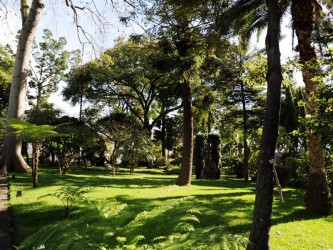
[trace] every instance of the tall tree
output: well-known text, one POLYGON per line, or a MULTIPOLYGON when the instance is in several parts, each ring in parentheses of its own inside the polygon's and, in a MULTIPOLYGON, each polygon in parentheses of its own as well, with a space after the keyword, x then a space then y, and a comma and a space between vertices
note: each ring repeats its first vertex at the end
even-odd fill
POLYGON ((63 49, 67 42, 65 38, 61 37, 57 40, 54 39, 51 31, 46 28, 43 32, 43 41, 36 44, 33 47, 32 55, 34 60, 31 66, 31 70, 30 77, 29 86, 32 90, 29 95, 30 99, 36 101, 32 104, 37 108, 40 107, 42 103, 46 102, 51 93, 53 93, 57 90, 59 82, 65 79, 65 72, 68 67, 68 62, 70 58, 70 53, 63 49))
POLYGON ((12 79, 11 71, 12 72, 14 65, 14 57, 9 47, 0 45, 0 116, 1 118, 5 116, 7 110, 9 97, 10 88, 10 84, 12 79))
POLYGON ((267 75, 267 88, 266 111, 264 119, 263 132, 261 140, 259 165, 257 175, 255 205, 253 215, 253 222, 250 234, 249 243, 246 249, 269 249, 269 238, 271 226, 272 207, 273 197, 273 162, 278 132, 280 101, 282 76, 280 58, 279 39, 280 31, 281 11, 278 0, 267 0, 266 3, 268 10, 266 42, 266 47, 268 64, 267 75))
POLYGON ((203 29, 206 16, 198 14, 205 12, 202 10, 207 10, 205 2, 200 0, 188 2, 171 0, 167 1, 156 0, 147 13, 150 19, 160 24, 155 31, 159 37, 161 49, 169 58, 168 64, 170 73, 172 72, 174 79, 174 84, 179 87, 183 105, 183 143, 181 165, 180 172, 177 181, 177 185, 188 185, 191 183, 193 151, 193 113, 192 98, 193 88, 198 85, 200 81, 199 72, 202 66, 204 59, 204 52, 206 44, 204 41, 203 29))
POLYGON ((114 47, 107 50, 96 60, 90 62, 71 71, 68 84, 63 93, 66 99, 70 99, 73 102, 81 102, 83 96, 91 102, 105 107, 110 110, 122 110, 123 112, 132 114, 142 125, 150 134, 152 129, 156 124, 165 115, 180 108, 180 105, 177 99, 167 91, 170 84, 168 81, 168 73, 160 70, 158 66, 158 61, 161 56, 156 42, 150 39, 143 39, 140 41, 125 41, 121 38, 114 47), (168 94, 168 101, 164 101, 163 95, 168 94), (162 100, 166 105, 162 108, 162 100))
MULTIPOLYGON (((44 4, 44 0, 33 0, 31 5, 30 12, 28 9, 28 0, 22 0, 21 3, 22 28, 19 37, 17 49, 13 74, 13 78, 10 91, 8 114, 6 118, 10 119, 15 118, 22 120, 25 108, 25 101, 27 85, 27 80, 29 72, 29 62, 33 41, 37 26, 38 25, 44 4)), ((13 135, 9 135, 5 137, 0 163, 0 169, 7 171, 26 172, 31 170, 24 160, 21 154, 21 136, 13 135)), ((10 126, 6 130, 11 131, 10 126)))
MULTIPOLYGON (((30 54, 36 29, 44 6, 44 0, 33 0, 30 6, 28 0, 21 0, 20 5, 22 20, 22 29, 19 36, 12 83, 10 93, 8 115, 8 119, 15 118, 21 119, 25 109, 24 100, 26 95, 26 91, 30 54)), ((73 14, 74 24, 76 25, 78 38, 82 44, 83 42, 82 37, 93 46, 94 37, 83 28, 78 17, 78 10, 84 11, 90 14, 92 21, 97 27, 102 34, 105 29, 105 12, 114 7, 114 1, 109 2, 105 0, 105 5, 100 6, 95 4, 95 2, 91 3, 92 8, 81 7, 74 4, 72 0, 66 0, 65 2, 66 6, 72 10, 73 14), (104 8, 107 6, 111 8, 104 8)), ((26 172, 31 170, 20 154, 21 148, 21 139, 17 136, 7 136, 4 141, 4 145, 0 162, 0 169, 9 171, 26 172)), ((129 0, 125 0, 124 3, 128 6, 134 7, 129 0)), ((12 133, 6 133, 9 135, 12 133)))
POLYGON ((92 76, 90 74, 89 66, 87 65, 78 65, 71 68, 69 75, 68 73, 67 83, 66 87, 62 90, 62 95, 65 101, 69 101, 74 105, 79 104, 79 119, 81 122, 83 115, 83 105, 86 100, 88 97, 89 90, 88 85, 91 80, 92 80, 92 76))
POLYGON ((295 50, 299 52, 300 58, 300 62, 302 66, 302 74, 305 85, 305 100, 306 104, 305 108, 307 117, 309 121, 307 125, 307 142, 309 153, 309 170, 307 182, 307 187, 304 199, 308 211, 312 213, 327 215, 331 212, 332 206, 332 195, 328 183, 327 174, 324 161, 324 155, 321 143, 321 136, 316 130, 312 121, 315 120, 318 113, 318 105, 317 96, 320 88, 314 79, 320 71, 315 50, 312 44, 312 39, 314 27, 320 12, 320 6, 316 0, 293 0, 292 2, 291 11, 292 19, 298 42, 295 50))
POLYGON ((262 124, 264 100, 263 89, 266 82, 265 78, 267 63, 265 58, 260 54, 251 54, 245 55, 246 51, 240 45, 233 50, 233 54, 229 55, 225 61, 228 61, 228 65, 224 70, 225 74, 221 76, 222 83, 220 87, 224 96, 225 96, 222 100, 223 105, 226 105, 227 109, 225 112, 224 116, 226 120, 233 121, 232 130, 241 129, 243 133, 241 135, 243 142, 241 143, 243 147, 238 156, 243 158, 242 164, 240 164, 237 172, 239 177, 243 176, 245 181, 248 181, 248 171, 249 149, 248 140, 252 130, 256 130, 261 127, 262 124))

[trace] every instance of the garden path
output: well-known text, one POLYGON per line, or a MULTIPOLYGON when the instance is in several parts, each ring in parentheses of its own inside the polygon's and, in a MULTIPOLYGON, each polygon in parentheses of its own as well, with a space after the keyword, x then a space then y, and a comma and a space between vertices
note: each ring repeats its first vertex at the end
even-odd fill
POLYGON ((10 213, 8 205, 9 201, 8 183, 7 176, 1 175, 0 173, 0 249, 3 250, 9 250, 13 249, 12 245, 12 241, 10 229, 11 221, 10 213))

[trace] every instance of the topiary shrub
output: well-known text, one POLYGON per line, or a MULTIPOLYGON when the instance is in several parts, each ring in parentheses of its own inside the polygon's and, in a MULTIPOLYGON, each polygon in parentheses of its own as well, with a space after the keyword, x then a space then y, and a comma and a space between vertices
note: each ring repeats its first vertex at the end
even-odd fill
POLYGON ((218 179, 220 179, 221 173, 220 158, 220 147, 221 139, 219 134, 209 134, 208 137, 208 142, 210 145, 210 149, 211 159, 216 165, 217 171, 216 169, 216 174, 215 178, 218 179))
POLYGON ((195 138, 194 152, 193 156, 193 160, 195 168, 195 174, 197 179, 200 179, 201 177, 202 169, 204 168, 205 164, 205 156, 206 140, 206 136, 202 134, 198 134, 195 138))
POLYGON ((198 179, 202 178, 209 179, 220 179, 221 173, 220 158, 220 136, 217 134, 198 134, 195 139, 194 152, 193 158, 195 169, 196 178, 198 179))

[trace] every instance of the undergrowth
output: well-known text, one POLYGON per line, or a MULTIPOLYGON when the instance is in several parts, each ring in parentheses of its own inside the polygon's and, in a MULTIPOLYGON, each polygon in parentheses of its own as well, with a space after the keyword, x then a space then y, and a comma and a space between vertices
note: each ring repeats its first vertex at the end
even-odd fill
POLYGON ((137 214, 133 213, 127 204, 118 204, 115 200, 111 205, 109 202, 97 201, 82 207, 74 213, 71 220, 58 222, 52 225, 45 226, 24 240, 18 249, 37 249, 42 246, 46 249, 57 249, 61 250, 66 249, 207 249, 207 245, 211 249, 240 249, 245 248, 247 242, 246 238, 240 235, 223 234, 222 231, 212 228, 209 239, 202 239, 198 236, 202 233, 203 229, 198 227, 200 223, 201 212, 195 209, 188 209, 188 206, 195 197, 185 197, 167 201, 163 206, 158 206, 148 211, 143 211, 137 214), (165 221, 155 221, 158 216, 165 216, 165 221), (167 217, 166 214, 173 215, 167 217))

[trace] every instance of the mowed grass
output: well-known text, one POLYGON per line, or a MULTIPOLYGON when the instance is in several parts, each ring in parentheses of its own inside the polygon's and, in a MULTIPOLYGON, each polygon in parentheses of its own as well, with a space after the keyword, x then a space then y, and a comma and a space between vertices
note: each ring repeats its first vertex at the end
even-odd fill
MULTIPOLYGON (((12 208, 16 226, 16 244, 19 249, 31 249, 43 246, 47 249, 244 249, 251 226, 255 191, 254 183, 245 183, 241 180, 225 177, 218 181, 192 180, 192 185, 181 187, 175 185, 177 175, 167 174, 163 169, 149 170, 141 167, 132 175, 124 168, 114 178, 110 172, 100 168, 89 168, 87 169, 75 169, 67 175, 60 175, 53 169, 41 169, 38 189, 32 189, 31 176, 27 174, 16 175, 10 186, 12 208), (44 195, 55 193, 65 186, 88 188, 88 192, 78 199, 68 220, 65 219, 63 205, 58 198, 44 195), (17 197, 17 191, 22 191, 22 195, 17 197)), ((271 249, 333 249, 333 216, 324 218, 307 215, 303 205, 303 190, 284 189, 285 203, 280 203, 276 192, 273 210, 273 225, 271 233, 271 249)))

